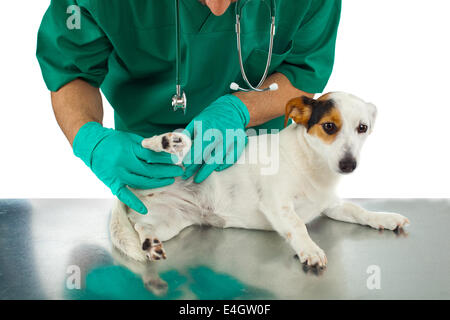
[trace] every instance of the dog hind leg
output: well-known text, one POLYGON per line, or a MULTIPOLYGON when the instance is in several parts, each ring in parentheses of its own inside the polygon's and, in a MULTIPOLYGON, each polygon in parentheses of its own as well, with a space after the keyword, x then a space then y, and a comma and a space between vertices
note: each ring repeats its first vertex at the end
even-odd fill
MULTIPOLYGON (((111 238, 114 246, 120 251, 132 258, 139 261, 165 259, 166 256, 161 241, 165 241, 177 235, 183 229, 192 223, 182 221, 171 228, 159 226, 159 223, 153 224, 141 223, 138 221, 130 221, 128 213, 130 209, 118 199, 113 210, 110 224, 111 238), (159 227, 154 229, 153 225, 159 227)), ((190 138, 182 133, 171 132, 145 139, 142 142, 142 146, 148 149, 158 152, 167 152, 177 155, 180 163, 186 153, 190 150, 191 144, 190 138)), ((167 225, 172 225, 173 221, 164 223, 167 225)), ((156 214, 153 206, 151 215, 156 214)), ((139 194, 140 190, 134 190, 139 194)), ((154 218, 149 220, 155 220, 154 218)))
POLYGON ((129 257, 135 260, 140 261, 145 261, 147 260, 146 256, 143 251, 138 249, 141 247, 139 238, 130 221, 128 218, 128 207, 123 203, 119 200, 116 201, 111 214, 110 227, 110 232, 111 240, 115 248, 129 257))
POLYGON ((147 216, 134 215, 131 219, 132 223, 134 222, 134 229, 138 236, 140 244, 139 248, 146 256, 150 261, 166 259, 166 253, 163 247, 163 242, 167 241, 175 237, 185 228, 193 224, 193 222, 182 216, 181 212, 178 212, 176 207, 161 203, 154 202, 149 206, 151 209, 147 216))

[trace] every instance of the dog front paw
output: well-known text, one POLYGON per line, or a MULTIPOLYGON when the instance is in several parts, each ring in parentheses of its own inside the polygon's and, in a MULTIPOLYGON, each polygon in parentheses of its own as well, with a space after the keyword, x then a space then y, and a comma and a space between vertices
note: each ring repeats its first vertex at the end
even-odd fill
POLYGON ((173 154, 177 155, 179 158, 179 162, 180 164, 184 156, 190 149, 192 143, 188 136, 184 134, 175 132, 168 133, 142 140, 142 147, 155 151, 160 152, 164 151, 173 154))
POLYGON ((324 268, 327 264, 327 259, 325 254, 324 251, 313 242, 311 242, 311 243, 302 247, 299 252, 298 255, 300 262, 310 267, 317 267, 324 268))
POLYGON ((373 228, 381 230, 386 229, 390 230, 403 229, 406 225, 410 224, 409 219, 399 214, 393 213, 374 213, 370 219, 368 224, 373 228))

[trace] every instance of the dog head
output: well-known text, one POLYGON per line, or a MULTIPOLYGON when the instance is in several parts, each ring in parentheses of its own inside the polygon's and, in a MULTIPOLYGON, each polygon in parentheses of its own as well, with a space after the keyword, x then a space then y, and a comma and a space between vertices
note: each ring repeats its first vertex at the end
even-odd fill
POLYGON ((327 160, 329 166, 332 171, 343 174, 347 174, 353 172, 356 168, 358 163, 360 151, 367 136, 372 132, 377 112, 376 107, 372 104, 364 101, 350 94, 340 92, 324 94, 317 100, 306 97, 301 97, 290 100, 286 107, 285 127, 290 117, 301 128, 305 127, 305 138, 308 144, 320 155, 327 160))

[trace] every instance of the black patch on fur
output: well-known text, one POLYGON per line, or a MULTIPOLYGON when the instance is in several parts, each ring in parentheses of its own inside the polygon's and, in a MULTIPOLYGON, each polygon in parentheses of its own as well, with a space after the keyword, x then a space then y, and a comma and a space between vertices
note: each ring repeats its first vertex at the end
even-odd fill
POLYGON ((167 149, 168 148, 170 144, 168 138, 165 136, 163 136, 162 139, 162 145, 163 149, 167 149))
POLYGON ((146 239, 145 240, 142 245, 142 250, 146 251, 147 250, 151 247, 151 243, 149 239, 148 238, 146 239))
POLYGON ((311 106, 312 112, 311 111, 311 116, 308 122, 307 127, 308 130, 313 126, 318 123, 319 123, 322 118, 331 111, 331 110, 334 106, 334 102, 332 100, 328 100, 320 101, 304 96, 303 97, 303 101, 305 105, 311 106))

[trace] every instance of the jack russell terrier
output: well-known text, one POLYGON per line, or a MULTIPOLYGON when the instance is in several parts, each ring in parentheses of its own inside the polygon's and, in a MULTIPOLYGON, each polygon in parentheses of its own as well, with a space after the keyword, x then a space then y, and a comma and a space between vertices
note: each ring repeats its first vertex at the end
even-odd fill
MULTIPOLYGON (((111 239, 114 246, 129 257, 139 261, 167 259, 162 243, 175 237, 184 229, 192 225, 207 225, 222 228, 239 228, 277 231, 289 243, 303 263, 309 266, 326 267, 327 261, 325 253, 309 236, 306 224, 321 214, 336 220, 364 225, 377 229, 395 230, 409 224, 408 218, 395 213, 371 212, 351 203, 339 201, 334 191, 341 175, 353 172, 357 166, 360 150, 368 135, 372 132, 377 111, 375 106, 347 93, 336 92, 323 95, 317 100, 305 97, 294 98, 287 103, 285 126, 290 118, 294 122, 278 134, 279 142, 279 171, 272 175, 260 175, 261 163, 247 163, 235 165, 226 170, 212 173, 210 177, 201 184, 194 183, 192 179, 184 180, 177 178, 174 184, 162 188, 147 190, 132 190, 150 210, 146 216, 137 213, 118 200, 113 208, 110 226, 111 239)), ((191 147, 191 140, 185 134, 173 132, 143 140, 142 146, 155 151, 175 153, 181 160, 191 147)), ((267 144, 267 140, 262 135, 250 137, 243 155, 249 160, 254 145, 267 144)))

